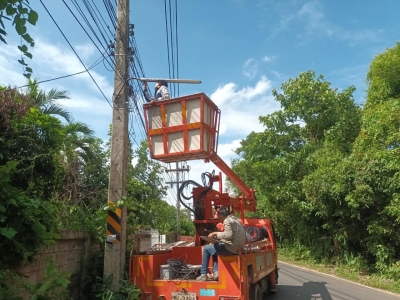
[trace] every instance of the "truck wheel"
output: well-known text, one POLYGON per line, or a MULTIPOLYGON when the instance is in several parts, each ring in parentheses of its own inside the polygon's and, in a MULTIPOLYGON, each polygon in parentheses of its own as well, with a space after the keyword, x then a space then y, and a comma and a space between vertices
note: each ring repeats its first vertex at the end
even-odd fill
POLYGON ((254 300, 262 300, 262 296, 261 289, 259 285, 260 284, 251 284, 249 290, 249 299, 254 300))
POLYGON ((276 282, 272 282, 271 279, 268 279, 267 292, 267 294, 275 294, 277 291, 276 286, 276 282))

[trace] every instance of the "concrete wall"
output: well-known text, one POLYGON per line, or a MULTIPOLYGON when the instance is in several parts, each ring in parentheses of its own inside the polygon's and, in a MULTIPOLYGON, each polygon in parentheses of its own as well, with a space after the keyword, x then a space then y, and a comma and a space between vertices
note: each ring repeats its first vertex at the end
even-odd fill
MULTIPOLYGON (((42 249, 37 253, 33 262, 17 266, 16 270, 28 277, 27 280, 33 283, 38 283, 42 281, 46 264, 46 258, 51 259, 60 272, 69 272, 71 275, 70 279, 71 283, 69 287, 71 292, 71 296, 74 300, 80 298, 80 292, 83 280, 86 272, 85 267, 87 259, 88 260, 96 253, 100 250, 100 245, 95 243, 93 239, 91 239, 89 232, 83 231, 66 231, 61 232, 61 237, 57 240, 55 244, 47 246, 42 249)), ((27 298, 27 295, 23 294, 22 297, 27 298)))

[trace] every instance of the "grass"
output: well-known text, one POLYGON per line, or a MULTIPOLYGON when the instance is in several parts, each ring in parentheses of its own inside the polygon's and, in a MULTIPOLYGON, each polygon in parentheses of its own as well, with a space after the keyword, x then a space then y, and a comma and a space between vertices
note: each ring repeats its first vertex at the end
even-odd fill
POLYGON ((279 259, 280 261, 307 268, 315 270, 324 273, 332 275, 358 283, 371 287, 380 289, 394 293, 400 294, 400 281, 398 280, 391 279, 386 276, 378 274, 366 274, 362 267, 357 266, 354 262, 354 260, 349 260, 339 265, 334 265, 330 263, 320 263, 316 262, 304 255, 293 255, 293 253, 285 250, 286 249, 279 249, 279 259))

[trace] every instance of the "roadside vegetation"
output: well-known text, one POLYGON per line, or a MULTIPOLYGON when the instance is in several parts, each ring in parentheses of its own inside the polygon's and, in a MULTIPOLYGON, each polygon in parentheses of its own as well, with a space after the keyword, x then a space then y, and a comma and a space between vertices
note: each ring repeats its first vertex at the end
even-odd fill
POLYGON ((356 103, 353 97, 355 87, 351 86, 341 91, 335 88, 321 75, 317 75, 312 71, 305 72, 281 85, 280 90, 273 90, 273 96, 282 105, 280 110, 259 118, 265 129, 263 132, 251 132, 236 151, 240 159, 233 161, 233 168, 246 183, 258 191, 258 215, 273 219, 282 245, 280 252, 284 259, 322 265, 342 276, 394 291, 399 292, 400 272, 400 55, 400 42, 393 47, 374 57, 366 77, 367 87, 365 104, 356 103))
MULTIPOLYGON (((241 157, 232 163, 234 171, 251 187, 258 191, 258 211, 251 215, 274 219, 280 243, 280 255, 283 260, 334 274, 372 286, 400 293, 400 43, 373 58, 366 78, 367 86, 365 103, 356 103, 353 97, 354 85, 340 91, 334 87, 321 75, 309 70, 283 83, 273 94, 281 109, 269 115, 261 115, 259 119, 265 128, 263 132, 253 132, 244 139, 236 153, 241 157)), ((20 299, 15 295, 23 289, 33 299, 68 299, 69 274, 61 273, 49 261, 43 282, 36 284, 27 283, 13 268, 16 264, 31 261, 40 248, 53 243, 62 229, 89 230, 100 245, 104 244, 107 211, 114 208, 107 206, 109 143, 98 138, 87 124, 77 121, 57 100, 69 98, 68 92, 57 89, 43 91, 33 79, 26 90, 16 90, 3 83, 0 87, 0 279, 0 299, 20 299)), ((137 162, 128 169, 128 195, 117 204, 128 207, 128 235, 142 228, 158 229, 161 234, 176 231, 176 208, 163 201, 166 191, 162 181, 163 169, 159 163, 149 159, 146 141, 142 141, 137 147, 131 149, 130 160, 137 162)), ((25 0, 0 0, 0 11, 5 13, 0 16, 0 42, 5 43, 6 25, 12 24, 21 38, 19 49, 25 77, 30 78, 33 71, 24 60, 33 58, 28 47, 34 47, 34 42, 27 32, 26 24, 36 25, 38 14, 28 6, 25 0)), ((83 292, 85 299, 136 299, 137 291, 127 280, 123 281, 120 294, 112 292, 103 278, 103 251, 91 260, 83 292)), ((181 235, 194 235, 193 223, 182 214, 181 235)), ((128 241, 128 252, 134 241, 128 241)))
MULTIPOLYGON (((59 273, 50 263, 46 272, 51 275, 40 286, 30 285, 13 269, 18 263, 30 262, 39 249, 54 242, 60 231, 66 229, 91 231, 100 245, 104 245, 107 211, 115 208, 107 206, 109 143, 94 136, 94 132, 84 123, 75 121, 72 115, 56 101, 69 98, 68 92, 55 89, 47 91, 41 90, 35 81, 29 81, 29 88, 22 92, 5 86, 0 86, 0 191, 0 243, 1 247, 0 268, 0 299, 15 299, 16 290, 23 290, 29 293, 32 299, 63 299, 62 295, 68 285, 69 274, 59 273)), ((176 208, 163 201, 166 193, 162 178, 163 168, 159 163, 151 160, 148 155, 147 144, 144 140, 139 146, 131 151, 130 159, 137 164, 129 166, 128 195, 117 204, 126 205, 128 210, 127 229, 128 236, 140 229, 158 229, 161 235, 176 232, 176 208)), ((91 266, 97 271, 94 278, 87 278, 86 282, 92 286, 84 288, 88 293, 87 299, 92 299, 104 293, 107 299, 123 299, 128 294, 132 294, 128 282, 125 286, 123 296, 110 292, 103 283, 102 272, 103 262, 101 249, 96 265, 91 266)), ((181 235, 194 235, 194 225, 186 217, 182 215, 181 235)), ((133 240, 128 240, 128 252, 133 247, 133 240)))

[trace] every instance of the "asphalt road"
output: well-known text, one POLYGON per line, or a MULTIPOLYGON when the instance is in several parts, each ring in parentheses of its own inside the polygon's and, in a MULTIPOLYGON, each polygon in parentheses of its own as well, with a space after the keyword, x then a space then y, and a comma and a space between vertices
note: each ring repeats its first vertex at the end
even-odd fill
POLYGON ((339 279, 308 270, 302 269, 295 266, 283 263, 279 263, 279 283, 277 286, 278 292, 273 295, 269 295, 264 298, 266 300, 297 300, 295 299, 304 300, 400 300, 400 295, 398 296, 380 291, 339 279))

